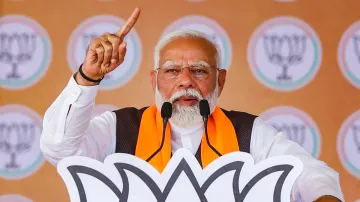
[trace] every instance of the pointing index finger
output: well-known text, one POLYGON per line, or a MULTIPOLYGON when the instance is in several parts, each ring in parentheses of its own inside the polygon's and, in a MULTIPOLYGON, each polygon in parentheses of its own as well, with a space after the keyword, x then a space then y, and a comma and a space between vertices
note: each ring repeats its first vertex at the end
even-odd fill
POLYGON ((118 32, 114 33, 118 36, 119 36, 122 40, 127 33, 128 35, 128 33, 135 24, 140 14, 140 8, 135 8, 135 9, 131 15, 125 23, 118 32))

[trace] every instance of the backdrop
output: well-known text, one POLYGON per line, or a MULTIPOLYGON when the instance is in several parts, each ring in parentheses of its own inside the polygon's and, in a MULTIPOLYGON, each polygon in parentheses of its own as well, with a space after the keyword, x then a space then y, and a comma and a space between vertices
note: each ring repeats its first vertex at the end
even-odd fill
POLYGON ((124 64, 106 77, 97 96, 94 116, 104 111, 129 106, 141 107, 152 104, 154 100, 149 71, 153 69, 153 48, 163 34, 176 29, 190 28, 205 32, 220 45, 222 52, 222 67, 228 70, 225 88, 219 102, 221 107, 260 115, 278 129, 287 132, 292 139, 300 144, 315 157, 324 161, 340 173, 341 185, 347 201, 355 202, 360 199, 360 59, 360 17, 358 0, 334 0, 320 1, 308 0, 286 1, 262 0, 134 0, 130 1, 120 0, 59 0, 3 0, 1 4, 0 35, 0 186, 1 202, 8 201, 60 202, 69 200, 65 186, 54 167, 45 161, 39 149, 39 141, 44 113, 63 89, 84 58, 87 46, 92 38, 107 32, 114 32, 121 26, 137 5, 143 9, 135 28, 127 38, 128 52, 124 64))

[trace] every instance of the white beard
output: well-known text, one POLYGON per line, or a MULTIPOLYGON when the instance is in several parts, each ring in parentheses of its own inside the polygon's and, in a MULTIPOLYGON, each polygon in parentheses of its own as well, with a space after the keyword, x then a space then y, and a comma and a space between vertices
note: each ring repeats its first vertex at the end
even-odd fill
MULTIPOLYGON (((200 124, 203 122, 202 116, 200 115, 199 104, 191 106, 183 106, 178 104, 173 107, 172 115, 169 121, 173 124, 180 127, 185 128, 200 124)), ((160 110, 164 102, 168 102, 173 103, 173 101, 182 96, 192 96, 196 97, 199 101, 204 99, 199 92, 193 89, 181 90, 173 94, 170 99, 166 99, 160 92, 156 83, 155 98, 156 105, 159 111, 160 110)), ((213 113, 217 104, 218 96, 218 84, 216 81, 216 86, 213 92, 208 96, 204 98, 209 102, 210 109, 210 113, 213 113)))

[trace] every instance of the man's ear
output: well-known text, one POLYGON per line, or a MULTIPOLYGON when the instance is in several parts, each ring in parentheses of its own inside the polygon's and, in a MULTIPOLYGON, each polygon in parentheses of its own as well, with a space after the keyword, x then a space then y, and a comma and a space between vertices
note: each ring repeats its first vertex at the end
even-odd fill
POLYGON ((153 70, 152 70, 150 74, 151 76, 152 87, 155 92, 157 80, 157 71, 153 70))
POLYGON ((220 96, 222 91, 225 84, 226 77, 227 71, 228 70, 222 69, 220 70, 219 71, 218 79, 219 91, 219 95, 217 96, 220 96))

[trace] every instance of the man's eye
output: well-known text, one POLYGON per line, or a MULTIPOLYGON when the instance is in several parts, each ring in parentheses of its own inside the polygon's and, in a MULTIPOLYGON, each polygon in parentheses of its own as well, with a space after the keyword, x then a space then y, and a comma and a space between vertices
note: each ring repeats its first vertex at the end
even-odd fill
POLYGON ((205 73, 207 72, 201 69, 197 69, 196 68, 195 73, 205 73))
POLYGON ((193 71, 192 72, 196 74, 208 74, 208 70, 207 72, 206 70, 201 68, 196 68, 198 69, 193 69, 193 71))
POLYGON ((177 73, 179 71, 176 69, 168 69, 164 72, 169 73, 177 73))

